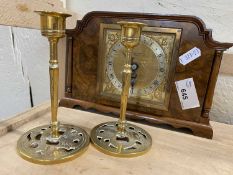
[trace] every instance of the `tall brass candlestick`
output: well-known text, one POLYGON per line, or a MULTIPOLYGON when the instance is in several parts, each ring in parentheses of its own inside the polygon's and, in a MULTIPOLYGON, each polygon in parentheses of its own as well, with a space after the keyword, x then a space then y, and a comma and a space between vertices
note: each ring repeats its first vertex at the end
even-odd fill
POLYGON ((57 119, 58 101, 58 90, 59 68, 58 63, 57 44, 59 39, 65 36, 65 32, 66 18, 72 15, 61 13, 53 12, 37 11, 38 14, 40 14, 41 24, 41 31, 42 35, 48 38, 50 49, 49 71, 50 77, 50 86, 51 108, 51 125, 40 126, 29 131, 24 134, 18 141, 17 146, 17 150, 20 156, 25 159, 34 163, 43 164, 52 164, 59 163, 74 159, 87 149, 89 142, 89 137, 87 133, 82 129, 78 127, 72 125, 64 124, 59 124, 57 119))
POLYGON ((129 22, 122 21, 117 23, 121 25, 121 41, 122 45, 126 48, 126 60, 122 74, 122 88, 121 99, 120 114, 120 118, 118 124, 118 128, 119 134, 118 132, 118 137, 125 137, 125 133, 126 114, 127 102, 129 93, 131 76, 132 71, 131 70, 132 49, 138 45, 140 41, 142 27, 146 25, 142 23, 130 22, 129 22))
POLYGON ((121 96, 120 117, 118 122, 109 122, 98 125, 92 130, 91 135, 91 139, 94 144, 96 148, 103 152, 114 156, 125 157, 131 157, 141 155, 148 151, 152 144, 152 140, 149 134, 144 130, 136 126, 126 122, 126 114, 127 102, 129 93, 131 76, 131 57, 133 48, 139 44, 141 35, 142 27, 146 25, 144 23, 122 21, 117 23, 121 25, 121 41, 122 45, 126 48, 126 60, 124 66, 122 74, 122 89, 121 96))

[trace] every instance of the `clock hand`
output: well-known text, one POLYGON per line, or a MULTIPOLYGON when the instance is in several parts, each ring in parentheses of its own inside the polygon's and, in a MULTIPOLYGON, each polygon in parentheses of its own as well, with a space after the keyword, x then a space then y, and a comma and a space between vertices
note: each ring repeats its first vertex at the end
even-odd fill
POLYGON ((136 82, 136 78, 132 78, 131 76, 131 94, 133 94, 134 90, 134 86, 136 82))
POLYGON ((133 63, 132 61, 131 66, 132 73, 131 76, 131 94, 133 94, 134 86, 136 82, 137 74, 137 72, 136 72, 138 68, 139 67, 137 63, 133 63))

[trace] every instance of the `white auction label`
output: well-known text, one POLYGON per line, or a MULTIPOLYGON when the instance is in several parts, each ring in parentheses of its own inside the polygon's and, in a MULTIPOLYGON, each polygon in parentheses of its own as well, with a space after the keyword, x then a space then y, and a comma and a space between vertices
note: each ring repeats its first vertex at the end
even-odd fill
POLYGON ((182 110, 193 108, 200 107, 199 101, 198 99, 196 90, 195 85, 193 79, 194 78, 189 78, 187 79, 186 79, 178 81, 175 82, 176 86, 176 87, 180 101, 182 108, 182 110))
POLYGON ((179 62, 183 65, 185 65, 201 56, 201 50, 199 48, 195 47, 194 48, 185 53, 179 57, 179 62))

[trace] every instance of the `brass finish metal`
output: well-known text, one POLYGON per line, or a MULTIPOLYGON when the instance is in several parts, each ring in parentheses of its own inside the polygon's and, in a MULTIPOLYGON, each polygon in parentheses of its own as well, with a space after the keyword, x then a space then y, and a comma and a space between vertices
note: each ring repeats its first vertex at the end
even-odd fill
POLYGON ((40 164, 51 164, 60 163, 66 161, 71 160, 79 155, 84 151, 85 151, 89 143, 89 137, 86 132, 82 129, 72 125, 60 125, 57 119, 58 101, 58 90, 59 70, 57 52, 57 44, 59 39, 65 36, 66 17, 72 16, 71 15, 62 13, 41 11, 36 11, 36 13, 40 14, 41 24, 41 32, 43 36, 47 37, 50 45, 50 59, 49 63, 50 85, 51 109, 51 125, 41 126, 33 129, 25 133, 18 141, 17 146, 17 150, 20 156, 29 161, 40 164))
POLYGON ((57 136, 58 124, 57 119, 58 99, 58 87, 59 69, 58 64, 57 49, 57 45, 59 38, 61 38, 65 36, 65 22, 66 18, 72 15, 54 12, 35 11, 39 14, 40 14, 41 22, 41 32, 43 36, 48 37, 49 42, 50 46, 50 59, 49 63, 50 83, 50 87, 51 107, 51 119, 52 125, 51 123, 52 129, 52 135, 55 139, 57 136))
POLYGON ((139 156, 144 154, 148 151, 152 144, 152 140, 150 135, 144 130, 132 124, 128 123, 125 124, 125 136, 127 136, 123 139, 119 139, 116 135, 118 132, 118 123, 116 122, 107 122, 96 126, 92 131, 91 134, 91 139, 95 147, 100 151, 106 154, 118 157, 132 157, 139 156))
POLYGON ((124 134, 125 128, 125 124, 126 122, 125 117, 129 92, 131 76, 132 71, 131 70, 132 49, 139 44, 142 28, 142 27, 146 25, 142 23, 138 23, 121 21, 121 22, 117 23, 121 25, 121 42, 124 47, 125 45, 126 51, 126 59, 123 72, 122 73, 122 86, 121 99, 120 114, 120 118, 118 126, 118 132, 119 130, 117 137, 125 137, 125 132, 124 134))
POLYGON ((113 156, 128 157, 137 156, 142 154, 148 151, 151 146, 152 141, 150 136, 147 132, 136 126, 126 123, 126 117, 125 119, 128 98, 130 86, 131 74, 132 72, 131 67, 132 49, 138 45, 140 40, 142 27, 146 25, 142 23, 122 21, 117 23, 121 25, 121 41, 122 45, 126 48, 126 59, 123 70, 122 75, 122 86, 121 99, 120 114, 120 118, 118 122, 110 122, 98 125, 92 130, 91 134, 91 138, 95 146, 102 151, 108 154, 115 155, 113 156))
MULTIPOLYGON (((174 71, 176 60, 174 58, 178 50, 181 33, 181 29, 166 28, 146 26, 142 30, 141 38, 139 43, 132 51, 132 62, 138 65, 136 82, 133 89, 133 94, 131 88, 128 104, 135 106, 142 106, 147 108, 164 110, 168 110, 168 107, 170 99, 171 88, 172 82, 171 84, 172 75, 174 75, 174 71)), ((102 101, 100 102, 107 101, 106 106, 109 102, 109 100, 117 102, 120 100, 122 84, 122 69, 126 55, 125 51, 125 47, 121 44, 120 39, 121 29, 119 25, 115 24, 108 24, 100 23, 100 30, 98 66, 98 72, 97 91, 102 101)))
POLYGON ((59 125, 57 142, 51 142, 50 138, 52 130, 50 125, 40 126, 29 131, 24 134, 23 135, 18 142, 17 145, 18 152, 21 157, 31 162, 41 164, 52 164, 61 163, 75 158, 82 154, 88 147, 89 142, 89 138, 87 133, 82 129, 78 127, 71 125, 59 125))

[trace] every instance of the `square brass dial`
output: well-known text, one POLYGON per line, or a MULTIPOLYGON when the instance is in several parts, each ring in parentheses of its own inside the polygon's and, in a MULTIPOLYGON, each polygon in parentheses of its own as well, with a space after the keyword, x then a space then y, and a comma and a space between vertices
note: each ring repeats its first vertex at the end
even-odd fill
MULTIPOLYGON (((132 66, 131 86, 129 99, 128 102, 130 104, 143 106, 155 109, 168 110, 171 87, 171 82, 176 60, 174 57, 176 54, 180 39, 181 29, 154 27, 144 27, 139 45, 133 49, 131 66, 132 66)), ((122 81, 121 72, 122 72, 125 58, 125 49, 120 42, 120 26, 116 24, 105 24, 101 23, 100 26, 99 55, 98 64, 98 82, 97 91, 100 97, 100 98, 115 101, 120 101, 120 97, 122 85, 121 79, 122 81)))

